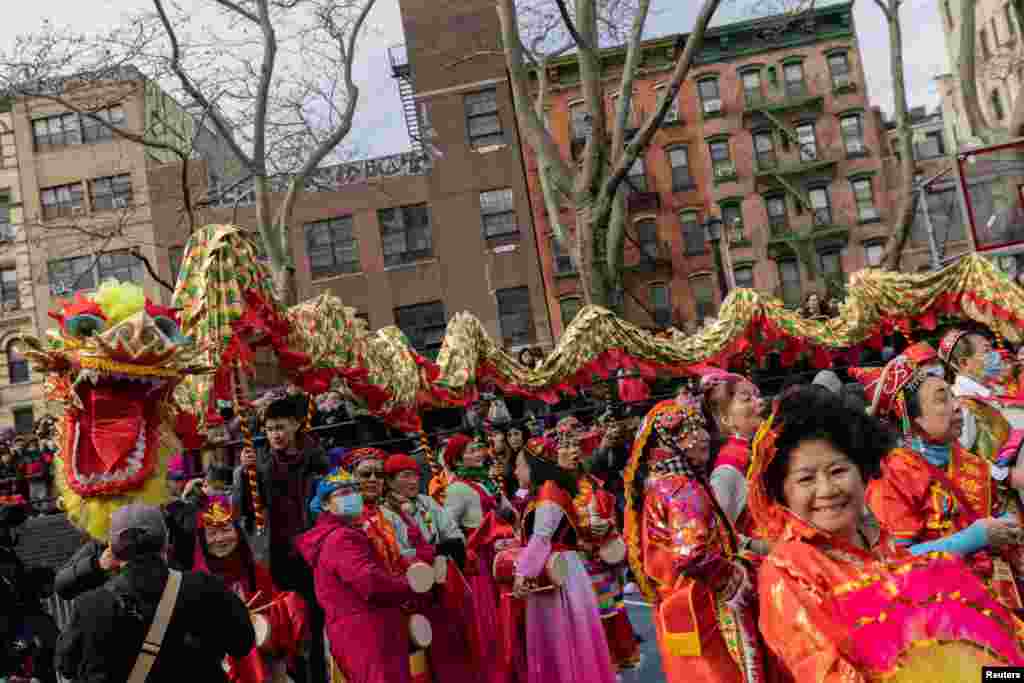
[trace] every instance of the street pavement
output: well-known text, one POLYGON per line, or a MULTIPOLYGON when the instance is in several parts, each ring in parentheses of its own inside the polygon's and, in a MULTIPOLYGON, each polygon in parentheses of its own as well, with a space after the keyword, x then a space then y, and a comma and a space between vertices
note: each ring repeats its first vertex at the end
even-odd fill
POLYGON ((645 640, 640 644, 643 657, 639 678, 640 683, 665 683, 665 678, 662 671, 656 641, 655 629, 652 619, 652 610, 640 593, 626 596, 626 604, 630 619, 636 633, 645 640))

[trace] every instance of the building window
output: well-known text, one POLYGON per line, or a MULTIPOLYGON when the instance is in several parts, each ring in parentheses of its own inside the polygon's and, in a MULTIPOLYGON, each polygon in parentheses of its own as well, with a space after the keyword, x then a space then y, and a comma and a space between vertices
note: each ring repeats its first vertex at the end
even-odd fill
POLYGON ((123 109, 119 104, 111 107, 99 110, 90 114, 83 114, 81 118, 83 138, 86 143, 103 141, 113 139, 114 132, 110 128, 123 125, 125 121, 125 115, 123 109))
POLYGON ((800 97, 806 95, 807 91, 806 84, 804 78, 804 71, 802 63, 790 63, 783 66, 784 83, 785 93, 787 97, 800 97))
POLYGON ((786 231, 788 227, 787 207, 784 195, 765 197, 766 209, 770 228, 772 232, 778 234, 786 231))
POLYGON ((919 142, 914 145, 916 158, 921 159, 932 159, 945 156, 946 152, 946 144, 942 137, 942 130, 934 130, 925 134, 925 142, 919 142))
POLYGON ((81 130, 77 114, 73 113, 67 113, 33 120, 33 134, 36 150, 40 152, 44 152, 50 149, 64 146, 82 144, 81 130))
POLYGON ((91 181, 92 200, 92 209, 96 211, 120 208, 126 208, 132 203, 132 187, 130 174, 122 174, 115 176, 98 178, 91 181))
POLYGON ((983 56, 986 60, 991 58, 991 50, 988 41, 988 35, 985 28, 980 28, 978 39, 979 40, 980 48, 983 56))
POLYGON ((651 308, 652 318, 655 325, 659 327, 666 327, 671 324, 672 312, 669 291, 668 287, 662 283, 658 283, 649 285, 649 304, 651 308))
POLYGON ((647 183, 646 170, 643 156, 638 156, 630 168, 627 177, 629 189, 634 192, 641 193, 647 192, 647 183))
POLYGON ((56 296, 67 296, 79 290, 95 288, 94 257, 90 255, 48 261, 48 277, 51 295, 56 296))
POLYGON ((567 249, 563 249, 556 237, 552 234, 551 241, 551 248, 556 275, 564 275, 576 273, 576 268, 571 255, 567 249))
MULTIPOLYGON (((663 121, 664 124, 676 123, 680 121, 679 99, 677 97, 672 99, 669 109, 663 121)), ((667 88, 666 84, 660 84, 655 87, 656 99, 661 97, 667 92, 667 88)))
POLYGON ((722 102, 719 90, 719 83, 717 78, 708 78, 698 82, 698 91, 702 104, 702 110, 705 115, 717 115, 721 113, 722 109, 722 102))
POLYGON ((518 233, 512 189, 507 188, 488 191, 480 193, 480 205, 484 236, 488 238, 518 233))
POLYGON ((927 204, 928 218, 925 217, 925 203, 919 200, 911 233, 911 240, 917 244, 928 244, 928 220, 929 218, 936 243, 940 249, 951 242, 966 239, 966 232, 957 191, 954 187, 937 191, 930 191, 925 193, 927 204))
POLYGON ((797 261, 793 260, 785 260, 778 263, 783 302, 789 307, 796 308, 801 305, 801 287, 799 267, 797 261))
POLYGON ((833 88, 844 88, 851 85, 851 78, 850 67, 847 53, 843 52, 829 54, 828 62, 833 88))
POLYGON ((760 131, 753 134, 753 138, 756 163, 759 169, 769 169, 776 167, 776 156, 774 146, 774 139, 771 131, 760 131))
POLYGON ((5 192, 0 192, 0 242, 11 241, 15 240, 15 230, 12 223, 10 201, 10 195, 5 192))
POLYGON ((19 286, 17 276, 17 269, 13 267, 0 268, 0 300, 5 310, 14 310, 20 308, 19 286))
POLYGON ((879 212, 874 201, 872 184, 870 178, 862 178, 851 181, 852 187, 857 209, 858 219, 861 222, 866 222, 877 221, 879 218, 879 212))
POLYGON ((436 301, 423 304, 394 308, 395 323, 407 338, 416 351, 425 356, 435 358, 443 342, 446 328, 446 316, 443 301, 436 301))
POLYGON ((429 210, 426 204, 379 210, 378 215, 381 230, 384 261, 386 267, 401 265, 428 258, 432 255, 432 236, 429 210))
POLYGON ((730 178, 735 177, 736 173, 735 166, 731 159, 729 144, 727 140, 722 140, 709 143, 709 150, 712 161, 714 175, 716 179, 723 178, 730 178))
POLYGON ((83 187, 81 182, 65 185, 41 189, 41 199, 43 218, 48 219, 72 216, 83 208, 83 187))
POLYGON ((687 147, 676 147, 668 151, 672 177, 672 192, 679 192, 694 188, 695 184, 689 170, 688 155, 688 151, 687 147))
POLYGON ((992 112, 997 120, 1002 121, 1004 118, 1004 112, 1001 97, 998 89, 993 89, 990 96, 992 112))
POLYGON ((841 259, 841 252, 836 249, 832 249, 819 253, 819 260, 822 275, 827 284, 834 285, 845 281, 841 259))
POLYGON ((582 307, 582 300, 578 297, 567 297, 559 300, 560 315, 563 329, 567 327, 576 316, 582 307))
POLYGON ((685 248, 686 255, 699 255, 706 253, 706 248, 703 230, 698 219, 698 213, 695 211, 685 211, 680 214, 681 226, 685 248))
POLYGON ((725 234, 727 238, 734 242, 742 241, 744 234, 744 226, 741 205, 731 203, 721 205, 721 217, 723 222, 725 234))
POLYGON ((813 224, 816 226, 826 226, 832 224, 832 217, 829 193, 826 187, 820 187, 809 190, 808 196, 813 213, 813 224))
POLYGON ((516 347, 531 343, 534 339, 532 317, 530 303, 530 292, 528 287, 516 287, 518 288, 503 289, 496 292, 501 333, 503 338, 503 344, 507 347, 516 347))
POLYGON ((747 106, 755 106, 761 104, 763 100, 761 77, 759 70, 750 70, 743 73, 741 76, 744 94, 744 99, 747 106))
POLYGON ((169 262, 171 275, 174 281, 178 279, 184 256, 185 247, 182 245, 178 246, 170 247, 168 251, 169 262))
POLYGON ((115 279, 121 282, 132 282, 142 284, 144 276, 144 267, 141 261, 128 251, 119 250, 100 254, 97 259, 98 267, 98 283, 110 279, 115 279))
POLYGON ((755 289, 754 280, 754 272, 752 266, 742 266, 734 269, 734 280, 736 288, 755 289))
POLYGON ((357 240, 354 234, 354 222, 352 216, 345 216, 308 223, 304 227, 306 244, 312 279, 317 279, 337 275, 355 273, 359 272, 361 267, 357 240))
MULTIPOLYGON (((1016 35, 1017 32, 1012 8, 1010 3, 1006 3, 1003 8, 1005 19, 1007 26, 1007 33, 1010 38, 1016 35)), ((948 0, 946 0, 947 4, 948 0)))
POLYGON ((870 267, 876 267, 881 265, 884 252, 884 243, 877 242, 873 243, 864 244, 865 258, 865 263, 870 267))
POLYGON ((700 275, 690 279, 690 286, 695 305, 695 313, 698 322, 702 322, 705 318, 711 317, 715 315, 714 291, 711 275, 700 275))
POLYGON ((590 135, 592 128, 591 117, 587 110, 584 102, 580 102, 570 105, 569 109, 572 139, 575 141, 583 141, 590 135))
POLYGON ((636 222, 637 241, 641 251, 646 258, 653 260, 657 258, 658 252, 657 224, 654 219, 644 219, 636 222))
POLYGON ((7 358, 9 381, 12 384, 24 383, 30 381, 30 374, 28 360, 18 350, 13 342, 7 345, 7 358))
POLYGON ((805 123, 797 126, 795 130, 798 139, 799 149, 799 157, 801 162, 812 162, 817 160, 817 152, 815 131, 813 123, 805 123))
POLYGON ((17 434, 33 434, 35 422, 34 419, 34 412, 32 406, 24 406, 12 409, 12 414, 14 422, 14 429, 17 434))
POLYGON ((465 107, 469 140, 473 149, 479 149, 502 144, 504 140, 498 108, 496 89, 490 89, 479 92, 465 95, 465 107))
POLYGON ((857 114, 840 117, 840 123, 841 133, 843 138, 846 151, 849 157, 858 156, 863 154, 865 149, 861 115, 857 114))

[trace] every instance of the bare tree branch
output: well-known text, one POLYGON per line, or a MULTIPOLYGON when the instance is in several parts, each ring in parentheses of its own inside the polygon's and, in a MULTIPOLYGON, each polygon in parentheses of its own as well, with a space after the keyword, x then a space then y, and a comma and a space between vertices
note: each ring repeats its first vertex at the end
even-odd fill
POLYGON ((148 258, 141 253, 137 248, 133 248, 130 252, 136 259, 142 262, 150 276, 160 285, 172 292, 175 290, 174 285, 170 284, 159 276, 159 275, 152 265, 148 258))
POLYGON ((587 44, 577 31, 564 0, 555 0, 566 28, 569 32, 576 45, 580 47, 586 47, 587 44))

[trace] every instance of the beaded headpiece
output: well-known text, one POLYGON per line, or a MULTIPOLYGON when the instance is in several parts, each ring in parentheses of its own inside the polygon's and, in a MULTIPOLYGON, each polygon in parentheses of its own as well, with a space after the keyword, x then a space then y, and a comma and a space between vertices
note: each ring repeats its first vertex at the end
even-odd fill
POLYGON ((341 458, 341 468, 347 471, 351 472, 361 463, 368 460, 377 460, 383 463, 388 457, 388 453, 376 448, 361 448, 350 451, 341 458))
POLYGON ((909 431, 909 418, 906 406, 906 391, 916 391, 929 376, 943 377, 942 368, 937 363, 939 355, 929 344, 922 342, 910 346, 901 354, 887 363, 884 368, 851 368, 848 373, 863 385, 867 396, 872 402, 868 412, 875 416, 887 418, 895 422, 905 433, 909 431))
POLYGON ((945 365, 952 365, 952 356, 956 348, 961 341, 970 334, 968 331, 958 329, 948 330, 941 340, 938 351, 938 356, 945 365))

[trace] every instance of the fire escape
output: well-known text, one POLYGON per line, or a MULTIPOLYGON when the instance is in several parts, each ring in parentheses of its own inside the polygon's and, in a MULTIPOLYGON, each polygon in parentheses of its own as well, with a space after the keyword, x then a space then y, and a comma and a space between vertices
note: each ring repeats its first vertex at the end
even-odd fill
POLYGON ((777 217, 769 215, 770 232, 768 247, 771 258, 785 258, 794 255, 803 262, 812 278, 817 278, 815 253, 820 249, 829 249, 846 244, 849 228, 837 221, 832 200, 823 206, 811 200, 815 185, 826 186, 834 179, 837 161, 830 157, 830 145, 820 142, 820 133, 812 122, 824 107, 824 89, 830 85, 823 77, 807 78, 802 66, 784 66, 776 72, 773 68, 747 72, 743 75, 744 123, 754 136, 756 180, 759 192, 766 194, 774 190, 793 198, 798 214, 810 214, 811 230, 807 232, 796 229, 792 215, 777 217))
POLYGON ((397 79, 404 117, 412 151, 421 154, 423 150, 419 110, 414 94, 414 90, 411 66, 409 62, 407 49, 405 45, 398 45, 388 48, 388 55, 393 79, 397 79))

